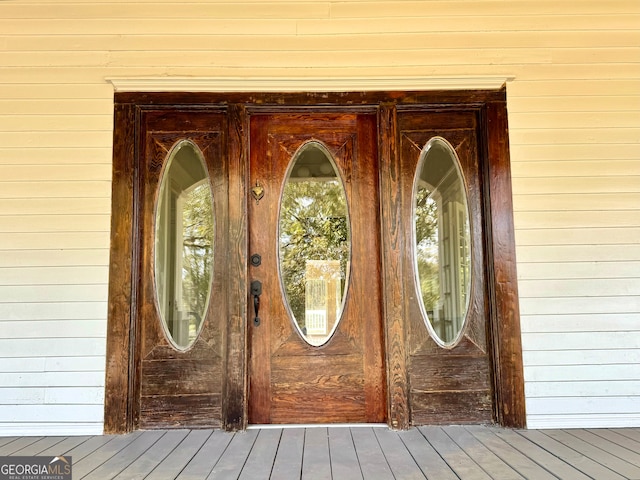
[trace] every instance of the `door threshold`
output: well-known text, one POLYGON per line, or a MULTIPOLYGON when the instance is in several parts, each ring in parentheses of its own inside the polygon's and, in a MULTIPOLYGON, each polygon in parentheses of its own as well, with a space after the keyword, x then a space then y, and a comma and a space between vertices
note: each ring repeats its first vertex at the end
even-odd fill
POLYGON ((378 428, 384 427, 385 428, 389 428, 387 423, 316 423, 312 424, 251 424, 247 426, 247 430, 258 429, 274 429, 278 428, 280 429, 303 428, 326 428, 330 427, 355 428, 359 427, 378 428))

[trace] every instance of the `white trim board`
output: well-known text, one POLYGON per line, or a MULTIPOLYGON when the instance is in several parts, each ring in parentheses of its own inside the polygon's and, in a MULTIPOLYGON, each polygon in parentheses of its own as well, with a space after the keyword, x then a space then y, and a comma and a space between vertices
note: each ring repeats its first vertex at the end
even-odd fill
POLYGON ((41 423, 33 422, 20 422, 16 423, 6 422, 1 422, 0 427, 1 437, 12 436, 79 436, 100 435, 104 435, 103 423, 85 423, 81 422, 77 423, 51 423, 45 422, 41 423))
POLYGON ((582 414, 565 414, 531 415, 527 417, 527 429, 566 429, 577 428, 581 429, 586 428, 617 428, 640 427, 640 414, 635 413, 629 414, 596 414, 592 415, 582 414))
POLYGON ((497 90, 516 77, 509 75, 491 76, 422 77, 414 76, 357 77, 170 77, 109 77, 105 80, 112 84, 116 92, 317 92, 377 91, 392 90, 425 90, 497 90))

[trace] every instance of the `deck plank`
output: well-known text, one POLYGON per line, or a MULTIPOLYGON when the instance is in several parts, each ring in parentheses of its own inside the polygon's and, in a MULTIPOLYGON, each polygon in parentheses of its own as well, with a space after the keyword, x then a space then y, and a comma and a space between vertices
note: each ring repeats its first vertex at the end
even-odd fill
POLYGON ((547 435, 570 448, 584 455, 626 478, 640 479, 640 467, 639 467, 605 451, 602 449, 591 444, 575 435, 563 430, 550 430, 545 432, 547 435))
POLYGON ((276 429, 266 429, 260 430, 253 446, 240 475, 240 480, 267 480, 270 478, 283 429, 278 428, 276 429))
POLYGON ((178 444, 186 437, 189 432, 188 430, 173 430, 167 432, 145 452, 119 474, 114 478, 124 480, 136 480, 146 478, 165 457, 175 449, 178 444))
POLYGON ((633 429, 617 428, 616 429, 612 429, 610 430, 614 432, 620 434, 629 438, 637 442, 640 442, 640 428, 633 429))
POLYGON ((420 468, 416 463, 397 433, 385 428, 375 428, 374 432, 383 451, 387 462, 395 478, 400 478, 410 480, 424 480, 425 476, 420 468))
POLYGON ((300 478, 302 474, 302 464, 305 432, 304 428, 288 428, 283 430, 272 471, 272 478, 277 479, 291 479, 300 478))
MULTIPOLYGON (((113 479, 146 452, 168 432, 165 431, 145 431, 123 449, 118 454, 109 458, 83 477, 87 480, 102 480, 113 479)), ((74 477, 77 475, 74 464, 74 477)))
POLYGON ((21 437, 17 437, 14 436, 10 437, 0 437, 0 447, 1 447, 16 440, 20 438, 21 437))
POLYGON ((626 436, 620 434, 609 429, 590 429, 586 430, 586 431, 594 434, 606 439, 615 444, 632 451, 633 452, 640 452, 640 441, 636 441, 626 436))
POLYGON ((111 458, 112 458, 122 451, 139 437, 143 433, 138 431, 120 436, 116 436, 109 441, 78 461, 73 460, 73 473, 74 479, 82 478, 111 458))
POLYGON ((496 434, 496 430, 500 430, 500 427, 489 428, 482 426, 465 426, 466 430, 470 433, 504 462, 525 478, 539 480, 553 480, 558 478, 546 470, 526 455, 510 445, 496 434))
POLYGON ((524 437, 541 447, 551 452, 560 459, 579 470, 589 477, 599 479, 618 480, 622 480, 625 478, 590 458, 558 441, 547 434, 548 430, 542 431, 522 430, 518 432, 524 437))
POLYGON ((459 477, 455 474, 442 458, 433 448, 422 434, 416 428, 411 430, 398 432, 398 436, 403 442, 415 461, 421 469, 423 473, 428 479, 446 480, 458 480, 459 477))
POLYGON ((0 447, 0 456, 11 455, 15 455, 15 451, 16 452, 24 448, 41 440, 46 437, 19 437, 13 441, 4 445, 0 447))
POLYGON ((249 430, 245 432, 240 432, 233 434, 227 434, 232 436, 231 440, 220 458, 207 478, 208 480, 219 479, 234 479, 238 478, 256 440, 260 430, 249 430))
POLYGON ((74 466, 81 460, 95 452, 100 448, 104 447, 108 443, 122 436, 108 435, 102 435, 100 436, 94 436, 65 452, 65 455, 68 455, 72 457, 74 466))
POLYGON ((433 447, 442 457, 453 471, 461 478, 472 480, 491 480, 487 473, 471 459, 467 453, 458 446, 445 432, 442 427, 429 426, 424 427, 418 427, 419 430, 425 437, 433 447))
POLYGON ((351 479, 355 480, 363 478, 355 448, 350 428, 344 427, 329 428, 329 448, 331 463, 332 479, 351 479))
POLYGON ((88 436, 74 436, 70 437, 66 437, 60 442, 38 453, 38 455, 45 456, 50 455, 55 456, 60 455, 64 455, 68 451, 91 439, 94 437, 88 436))
POLYGON ((502 439, 508 444, 547 470, 553 475, 564 480, 590 480, 591 478, 567 463, 554 454, 552 450, 547 450, 520 434, 523 431, 517 431, 504 429, 495 431, 496 435, 502 439))
POLYGON ((631 465, 640 466, 640 448, 629 449, 600 436, 585 430, 578 429, 569 431, 570 434, 575 436, 595 447, 606 452, 631 464, 631 465))
POLYGON ((230 443, 234 435, 218 430, 214 430, 210 435, 194 457, 188 463, 176 478, 182 480, 202 480, 208 476, 230 443))
POLYGON ((38 455, 43 451, 62 442, 66 437, 52 436, 50 437, 45 437, 17 451, 13 452, 13 455, 18 456, 34 456, 38 455))
POLYGON ((331 468, 329 451, 328 429, 324 428, 307 428, 305 432, 304 443, 302 471, 302 480, 324 480, 331 479, 331 468))
POLYGON ((205 430, 192 430, 177 447, 158 463, 156 467, 146 478, 146 480, 163 480, 176 478, 185 467, 203 446, 212 433, 210 428, 205 430))
POLYGON ((524 478, 486 447, 462 426, 442 427, 445 432, 462 450, 492 478, 498 478, 502 480, 524 480, 524 478))
POLYGON ((361 468, 362 474, 365 480, 385 480, 394 478, 383 452, 372 428, 366 427, 352 428, 352 435, 356 452, 361 468))

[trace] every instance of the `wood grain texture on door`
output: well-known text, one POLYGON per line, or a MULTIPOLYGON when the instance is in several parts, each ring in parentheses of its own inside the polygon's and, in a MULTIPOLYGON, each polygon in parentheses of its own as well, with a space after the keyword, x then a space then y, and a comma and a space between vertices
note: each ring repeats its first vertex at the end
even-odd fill
POLYGON ((498 422, 504 426, 522 427, 526 425, 505 87, 497 90, 462 91, 245 93, 213 92, 115 92, 113 178, 105 396, 105 433, 121 433, 140 428, 214 426, 236 431, 250 423, 387 422, 394 428, 407 428, 413 424, 498 422), (306 142, 317 142, 327 149, 344 184, 352 229, 351 275, 342 320, 332 339, 318 348, 306 344, 291 321, 278 275, 278 208, 288 166, 298 147, 306 142), (154 213, 157 192, 171 147, 186 139, 202 151, 211 183, 216 217, 216 262, 213 290, 203 330, 192 348, 182 351, 171 346, 159 323, 153 279, 154 213), (468 323, 460 343, 444 348, 430 336, 418 301, 412 252, 412 184, 422 148, 434 136, 442 137, 456 150, 467 189, 472 234, 474 275, 468 323), (263 282, 260 328, 253 328, 250 283, 257 278, 263 282), (265 196, 257 205, 249 193, 257 180, 265 187, 265 196), (250 266, 252 253, 262 254, 262 267, 250 266))
POLYGON ((264 189, 264 196, 259 202, 249 200, 249 254, 259 253, 262 257, 262 265, 250 268, 249 279, 262 281, 259 326, 250 325, 249 394, 249 422, 258 424, 277 423, 314 423, 381 422, 386 420, 387 402, 384 368, 381 302, 376 116, 371 114, 338 113, 253 114, 250 123, 250 185, 260 184, 264 189), (342 318, 332 337, 323 346, 311 346, 301 336, 287 307, 278 272, 278 219, 281 194, 289 165, 297 150, 308 141, 320 142, 332 157, 344 185, 351 224, 351 247, 350 272, 342 318))
POLYGON ((141 152, 137 175, 139 191, 139 227, 137 231, 139 250, 138 267, 139 297, 137 302, 138 354, 138 365, 134 411, 134 425, 140 428, 193 427, 215 427, 221 425, 222 335, 227 306, 224 292, 227 207, 226 157, 224 151, 226 116, 216 112, 173 111, 169 112, 150 112, 142 119, 141 152), (174 346, 163 329, 157 299, 154 260, 156 214, 160 182, 171 150, 177 143, 186 140, 195 145, 202 154, 212 192, 215 223, 213 285, 202 327, 195 341, 189 348, 182 350, 174 346))
POLYGON ((402 175, 403 216, 404 230, 410 233, 412 229, 413 182, 419 159, 429 140, 438 137, 445 139, 456 151, 465 185, 470 222, 471 284, 466 319, 461 338, 453 346, 443 346, 430 334, 418 301, 413 254, 406 256, 404 281, 407 294, 407 338, 408 372, 410 388, 411 421, 414 425, 493 422, 493 391, 491 375, 491 359, 487 336, 489 322, 485 268, 482 172, 480 168, 477 135, 477 117, 474 111, 454 112, 410 111, 398 112, 399 151, 402 175))

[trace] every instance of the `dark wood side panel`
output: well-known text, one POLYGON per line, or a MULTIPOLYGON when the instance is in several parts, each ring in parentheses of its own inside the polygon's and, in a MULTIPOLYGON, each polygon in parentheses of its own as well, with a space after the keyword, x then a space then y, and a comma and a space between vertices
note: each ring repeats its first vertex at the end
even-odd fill
MULTIPOLYGON (((221 413, 220 406, 220 394, 195 394, 193 395, 177 397, 172 395, 159 395, 152 397, 145 402, 140 413, 141 417, 153 428, 172 428, 178 426, 189 425, 190 428, 210 428, 212 424, 204 419, 211 418, 220 418, 221 413)), ((140 428, 146 428, 143 423, 140 428)))
POLYGON ((380 157, 379 180, 380 184, 381 232, 383 296, 383 304, 387 366, 387 374, 389 403, 388 410, 389 423, 393 428, 404 429, 410 427, 410 420, 406 350, 405 319, 407 308, 403 281, 398 281, 404 277, 402 254, 405 250, 406 241, 402 218, 402 189, 400 165, 397 149, 397 119, 395 104, 386 103, 380 106, 379 117, 379 147, 380 157))
POLYGON ((408 303, 406 316, 408 368, 409 376, 412 424, 489 422, 493 421, 493 400, 490 353, 487 346, 487 326, 490 322, 487 311, 482 199, 477 137, 478 115, 476 108, 432 109, 420 107, 403 109, 398 113, 399 153, 401 160, 404 231, 413 232, 413 184, 420 156, 425 145, 435 136, 445 138, 456 151, 466 186, 471 236, 472 269, 469 306, 461 339, 453 346, 446 348, 438 344, 430 334, 418 300, 420 293, 416 290, 413 237, 409 232, 404 255, 405 271, 402 278, 408 303), (468 375, 472 372, 476 373, 471 382, 468 375))
POLYGON ((139 238, 137 244, 139 251, 139 271, 137 288, 140 300, 137 306, 135 324, 140 328, 138 340, 140 359, 136 364, 138 392, 135 391, 134 426, 141 428, 199 427, 221 427, 221 407, 223 342, 228 305, 226 292, 228 207, 226 145, 226 114, 214 110, 198 111, 176 109, 171 111, 163 110, 150 110, 142 113, 140 123, 140 163, 136 178, 140 192, 138 206, 139 223, 134 229, 139 238), (208 172, 212 192, 215 222, 214 260, 211 295, 200 331, 192 346, 183 352, 172 347, 163 329, 156 298, 154 249, 157 196, 171 150, 176 143, 187 138, 199 148, 208 172))
POLYGON ((488 102, 486 112, 489 167, 489 190, 490 227, 489 247, 492 260, 489 270, 489 282, 492 300, 490 307, 493 311, 493 319, 492 330, 497 421, 504 426, 519 428, 526 427, 526 415, 517 277, 510 162, 506 102, 488 102))
POLYGON ((227 280, 226 284, 229 309, 225 349, 222 412, 222 421, 226 430, 240 430, 245 428, 247 423, 247 326, 246 308, 248 287, 247 282, 247 194, 246 183, 248 155, 247 137, 248 133, 248 119, 245 106, 235 104, 228 107, 228 126, 229 204, 227 280))
POLYGON ((471 424, 486 423, 488 418, 492 417, 492 400, 490 392, 486 390, 462 392, 458 391, 446 392, 438 391, 424 392, 415 389, 411 394, 412 414, 412 420, 415 425, 451 425, 451 418, 456 418, 456 424, 471 424))
POLYGON ((129 406, 130 385, 130 337, 132 302, 133 212, 133 160, 135 153, 135 106, 116 104, 114 110, 114 137, 112 187, 112 207, 110 252, 108 318, 105 391, 106 389, 104 428, 105 433, 122 433, 131 430, 131 414, 129 406))
POLYGON ((416 378, 416 384, 421 386, 422 390, 439 390, 448 391, 468 389, 474 391, 487 390, 486 380, 490 375, 490 366, 484 357, 480 355, 466 355, 454 353, 435 356, 415 356, 411 358, 410 374, 411 378, 416 378))

